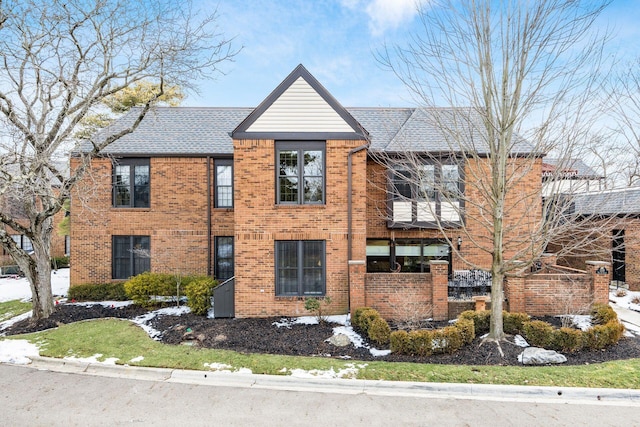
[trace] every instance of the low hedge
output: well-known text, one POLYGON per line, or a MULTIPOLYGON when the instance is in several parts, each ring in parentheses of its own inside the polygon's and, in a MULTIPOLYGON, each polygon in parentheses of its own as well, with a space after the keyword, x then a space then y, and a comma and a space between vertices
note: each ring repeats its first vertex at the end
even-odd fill
POLYGON ((584 331, 571 328, 562 328, 556 329, 546 322, 538 321, 524 322, 524 335, 527 341, 532 345, 558 351, 571 352, 583 349, 602 349, 619 341, 624 332, 624 327, 619 321, 615 312, 610 306, 603 304, 595 304, 591 310, 591 314, 593 326, 584 331))
POLYGON ((68 291, 68 300, 85 301, 125 301, 129 299, 126 293, 122 282, 117 283, 95 284, 81 284, 70 287, 68 291))
MULTIPOLYGON (((601 304, 595 304, 591 313, 594 325, 584 332, 573 328, 555 328, 549 323, 538 320, 531 320, 527 314, 503 312, 503 326, 506 334, 522 334, 531 345, 559 351, 571 352, 583 349, 601 349, 618 342, 624 331, 624 327, 618 320, 615 311, 607 305, 601 304)), ((489 331, 490 311, 466 311, 460 314, 456 323, 451 326, 436 330, 395 331, 390 334, 390 347, 392 352, 416 356, 429 356, 435 353, 452 353, 460 349, 463 345, 471 343, 477 334, 483 334, 489 331)), ((366 324, 369 313, 365 310, 359 315, 359 321, 366 324)))
MULTIPOLYGON (((176 284, 177 279, 175 275, 167 273, 146 272, 133 277, 124 283, 124 289, 129 298, 136 304, 149 308, 159 304, 155 297, 179 297, 186 294, 187 290, 192 283, 197 282, 207 282, 211 288, 215 287, 215 280, 207 276, 194 276, 188 275, 180 277, 180 288, 179 293, 176 284)), ((206 292, 198 289, 206 285, 197 284, 195 288, 189 291, 193 297, 200 298, 206 292)), ((202 302, 195 302, 198 311, 201 311, 202 302)))
POLYGON ((473 320, 469 318, 459 318, 455 324, 439 329, 433 330, 395 331, 390 334, 390 347, 392 352, 395 353, 417 356, 429 356, 435 353, 453 353, 459 350, 463 345, 470 344, 475 337, 475 329, 473 320))
POLYGON ((367 335, 370 340, 380 345, 386 345, 390 341, 391 330, 385 319, 381 317, 378 311, 369 307, 362 307, 355 310, 351 323, 367 335))

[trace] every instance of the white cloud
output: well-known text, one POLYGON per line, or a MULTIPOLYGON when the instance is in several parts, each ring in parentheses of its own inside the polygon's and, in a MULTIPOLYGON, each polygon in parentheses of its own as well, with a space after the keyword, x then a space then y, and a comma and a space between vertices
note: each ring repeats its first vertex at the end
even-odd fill
POLYGON ((417 13, 417 5, 421 0, 373 0, 366 6, 365 10, 370 19, 369 26, 371 33, 376 36, 383 34, 386 30, 398 28, 402 24, 411 21, 417 13))

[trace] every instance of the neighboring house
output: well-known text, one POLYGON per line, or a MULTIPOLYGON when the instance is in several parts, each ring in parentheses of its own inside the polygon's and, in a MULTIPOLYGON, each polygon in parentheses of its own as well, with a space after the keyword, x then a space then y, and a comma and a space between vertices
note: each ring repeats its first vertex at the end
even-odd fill
MULTIPOLYGON (((592 222, 592 228, 602 227, 603 235, 599 238, 594 237, 592 253, 597 253, 596 249, 606 249, 599 258, 611 262, 611 274, 613 282, 625 283, 633 290, 640 291, 640 187, 632 187, 628 188, 577 194, 572 197, 574 213, 592 222)), ((586 257, 574 256, 563 257, 563 263, 576 268, 584 268, 586 257)))
POLYGON ((580 159, 563 159, 544 157, 542 167, 542 193, 543 197, 547 197, 551 194, 573 194, 594 191, 600 191, 604 189, 604 177, 598 174, 580 159))
MULTIPOLYGON (((375 152, 400 153, 409 140, 413 149, 433 153, 450 153, 449 146, 436 127, 425 120, 434 111, 417 108, 344 108, 303 66, 299 66, 256 108, 154 108, 135 131, 106 148, 102 157, 93 160, 90 175, 74 191, 71 212, 72 256, 71 285, 119 281, 147 270, 207 274, 234 284, 235 317, 305 315, 304 298, 331 296, 329 311, 339 313, 370 304, 392 318, 402 302, 413 301, 432 308, 433 318, 450 317, 447 305, 447 281, 451 271, 467 269, 436 227, 433 215, 439 215, 447 224, 449 239, 465 257, 488 269, 491 256, 462 239, 460 229, 463 219, 455 208, 439 196, 413 200, 397 197, 399 193, 415 194, 411 180, 403 183, 400 172, 393 174, 374 157, 375 152)), ((425 162, 425 168, 433 179, 445 180, 452 192, 474 192, 475 168, 482 168, 482 159, 470 163, 460 153, 425 162)), ((542 159, 537 159, 519 194, 541 194, 542 159)), ((473 228, 478 206, 463 206, 470 231, 480 236, 487 231, 473 228)), ((526 210, 531 223, 538 222, 541 210, 534 207, 526 210)), ((111 132, 134 118, 128 114, 110 126, 111 132)))

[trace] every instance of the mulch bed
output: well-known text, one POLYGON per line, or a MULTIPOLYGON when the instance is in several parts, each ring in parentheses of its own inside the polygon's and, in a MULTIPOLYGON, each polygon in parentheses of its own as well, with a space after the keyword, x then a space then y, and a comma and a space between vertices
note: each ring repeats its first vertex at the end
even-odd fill
MULTIPOLYGON (((489 342, 482 344, 478 337, 472 344, 451 355, 447 354, 419 357, 392 354, 384 357, 373 357, 367 348, 356 348, 352 345, 337 348, 326 340, 333 335, 333 324, 308 325, 295 324, 288 327, 277 327, 273 324, 282 318, 235 319, 211 319, 191 314, 179 316, 161 315, 155 317, 149 325, 162 332, 161 341, 168 344, 189 344, 201 347, 233 350, 244 353, 261 353, 287 355, 329 357, 369 361, 373 360, 464 365, 519 365, 517 358, 523 349, 511 343, 501 343, 504 358, 498 352, 495 344, 489 342)), ((35 323, 30 319, 22 320, 3 332, 10 335, 39 331, 82 320, 111 317, 131 319, 148 311, 133 305, 122 307, 104 307, 98 304, 89 307, 70 304, 60 304, 49 319, 35 323)), ((580 365, 640 357, 640 338, 623 337, 619 343, 603 350, 583 351, 565 354, 568 365, 580 365)))

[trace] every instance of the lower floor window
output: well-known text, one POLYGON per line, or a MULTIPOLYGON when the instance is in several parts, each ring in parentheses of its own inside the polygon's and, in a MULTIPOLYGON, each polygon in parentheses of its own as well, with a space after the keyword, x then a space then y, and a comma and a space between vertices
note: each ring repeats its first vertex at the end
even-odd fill
POLYGON ((224 281, 234 276, 234 256, 233 237, 222 236, 220 237, 216 237, 215 244, 215 253, 216 257, 215 266, 215 276, 218 281, 224 281))
POLYGON ((276 296, 324 296, 326 291, 325 282, 325 241, 276 241, 275 245, 276 257, 276 296))
POLYGON ((26 252, 32 252, 33 248, 31 240, 25 235, 11 235, 12 238, 18 247, 26 252))
POLYGON ((128 279, 128 278, 150 270, 150 236, 113 236, 112 247, 113 247, 112 270, 112 275, 113 279, 128 279))
POLYGON ((450 249, 447 243, 434 239, 397 239, 393 241, 382 239, 369 239, 367 243, 366 253, 367 257, 367 272, 372 273, 381 272, 396 272, 415 273, 430 272, 430 266, 429 262, 432 260, 450 260, 450 249))

